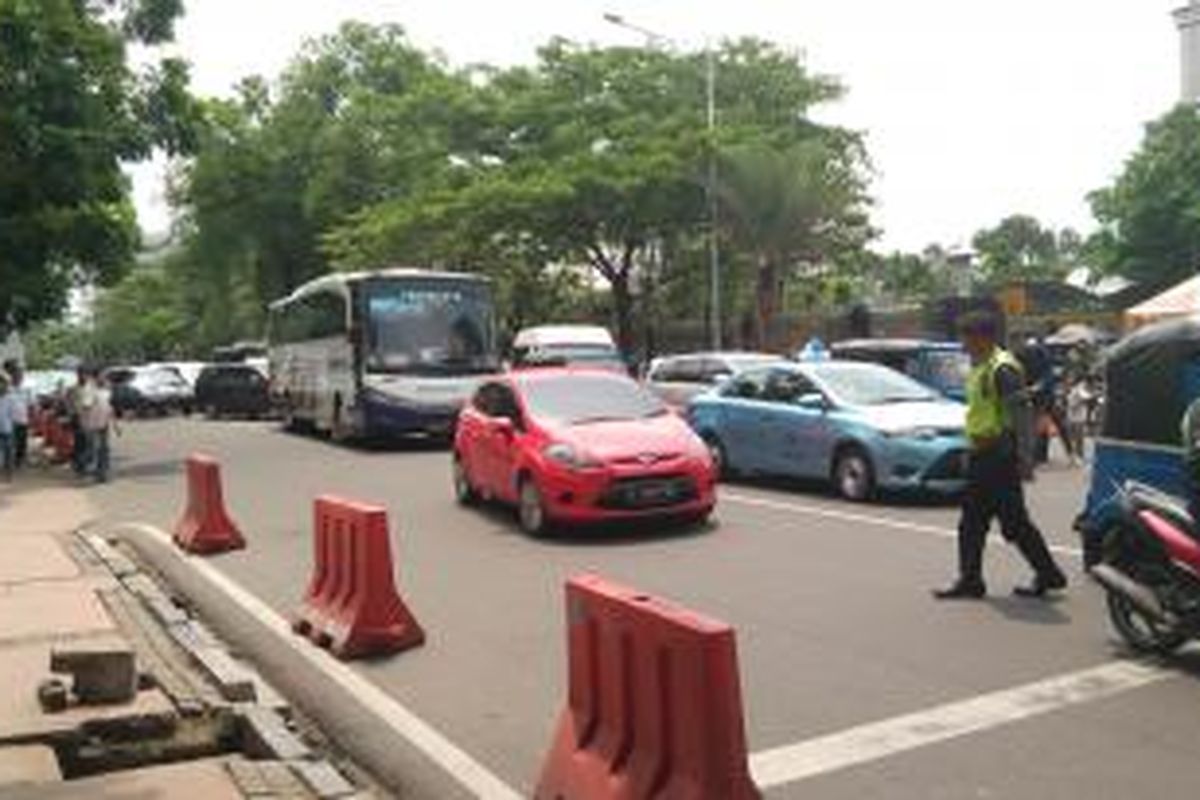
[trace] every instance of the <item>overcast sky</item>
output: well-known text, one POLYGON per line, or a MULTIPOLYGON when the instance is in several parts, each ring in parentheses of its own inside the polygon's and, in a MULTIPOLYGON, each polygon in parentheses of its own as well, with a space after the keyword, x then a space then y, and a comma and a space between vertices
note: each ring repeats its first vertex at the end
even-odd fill
MULTIPOLYGON (((637 44, 641 38, 602 21, 604 12, 613 12, 686 43, 701 45, 706 37, 757 35, 804 52, 812 69, 840 76, 850 91, 846 99, 819 111, 819 117, 865 131, 875 167, 876 224, 884 230, 879 248, 920 249, 932 241, 950 245, 968 242, 973 232, 1012 212, 1028 212, 1055 226, 1091 227, 1085 193, 1108 182, 1140 140, 1143 123, 1166 111, 1178 98, 1178 41, 1169 12, 1184 0, 907 0, 740 0, 720 3, 709 0, 333 0, 186 0, 187 14, 179 29, 178 51, 192 63, 194 88, 205 95, 225 95, 240 77, 250 74, 277 75, 304 39, 332 31, 344 19, 401 23, 418 45, 442 50, 455 64, 482 61, 507 64, 532 60, 536 47, 554 35, 603 44, 637 44)), ((167 221, 158 168, 136 170, 136 198, 144 227, 161 230, 167 221)))

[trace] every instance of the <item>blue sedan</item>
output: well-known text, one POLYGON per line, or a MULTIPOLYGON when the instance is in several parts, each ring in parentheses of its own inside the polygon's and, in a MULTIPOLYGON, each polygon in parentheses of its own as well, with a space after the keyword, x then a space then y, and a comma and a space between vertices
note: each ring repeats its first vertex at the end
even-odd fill
POLYGON ((780 364, 743 371, 718 388, 693 400, 688 408, 688 421, 704 440, 723 473, 769 475, 831 480, 840 494, 853 501, 867 500, 879 489, 954 492, 963 489, 967 444, 964 434, 965 408, 898 372, 876 364, 845 361, 826 361, 795 364, 780 364))

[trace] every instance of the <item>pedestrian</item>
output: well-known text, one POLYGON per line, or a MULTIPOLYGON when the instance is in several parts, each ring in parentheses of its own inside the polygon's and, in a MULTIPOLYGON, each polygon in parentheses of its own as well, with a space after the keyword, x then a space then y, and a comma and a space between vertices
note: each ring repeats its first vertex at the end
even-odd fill
POLYGON ((1072 444, 1073 455, 1071 459, 1072 466, 1077 466, 1082 460, 1085 450, 1085 442, 1093 399, 1093 394, 1089 378, 1082 375, 1071 387, 1067 395, 1067 423, 1072 444))
POLYGON ((86 435, 86 448, 88 456, 87 470, 98 483, 108 482, 110 471, 110 432, 115 425, 111 402, 111 392, 103 378, 99 377, 92 381, 90 391, 86 397, 82 411, 82 425, 86 435))
POLYGON ((963 497, 958 533, 959 578, 951 587, 934 591, 936 599, 979 599, 986 595, 982 561, 987 536, 993 519, 999 519, 1002 536, 1016 547, 1035 572, 1033 583, 1014 590, 1019 596, 1037 597, 1066 588, 1067 580, 1050 553, 1042 535, 1029 516, 1021 481, 1032 474, 1032 465, 1029 398, 1021 365, 1012 354, 998 346, 999 321, 988 313, 973 313, 963 318, 960 325, 962 341, 973 362, 967 381, 967 407, 966 430, 969 446, 966 490, 963 497))
POLYGON ((1049 447, 1053 434, 1057 433, 1069 459, 1073 461, 1075 456, 1069 437, 1067 424, 1057 397, 1058 381, 1054 361, 1043 337, 1039 336, 1029 340, 1018 355, 1038 418, 1036 460, 1039 465, 1049 461, 1049 447))
POLYGON ((82 421, 82 417, 85 405, 90 402, 94 392, 94 380, 93 369, 81 365, 77 370, 77 383, 67 392, 66 399, 67 414, 72 435, 72 466, 76 475, 82 477, 86 474, 88 465, 87 440, 82 421))
POLYGON ((29 425, 30 414, 34 401, 32 394, 24 380, 24 370, 18 361, 10 360, 4 365, 10 381, 10 392, 13 396, 14 403, 13 426, 13 462, 16 469, 23 468, 27 462, 29 425))
POLYGON ((0 475, 5 482, 11 481, 13 476, 14 464, 13 433, 14 428, 15 402, 13 394, 10 388, 8 377, 4 372, 0 370, 0 475))

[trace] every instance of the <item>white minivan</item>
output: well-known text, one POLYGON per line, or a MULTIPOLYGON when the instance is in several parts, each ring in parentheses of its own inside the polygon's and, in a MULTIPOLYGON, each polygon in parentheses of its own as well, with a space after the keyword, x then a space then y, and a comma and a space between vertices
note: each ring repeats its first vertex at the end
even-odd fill
POLYGON ((514 339, 512 349, 512 367, 517 368, 550 364, 569 366, 587 366, 611 369, 623 372, 628 369, 609 331, 602 326, 562 324, 538 326, 522 329, 514 339))

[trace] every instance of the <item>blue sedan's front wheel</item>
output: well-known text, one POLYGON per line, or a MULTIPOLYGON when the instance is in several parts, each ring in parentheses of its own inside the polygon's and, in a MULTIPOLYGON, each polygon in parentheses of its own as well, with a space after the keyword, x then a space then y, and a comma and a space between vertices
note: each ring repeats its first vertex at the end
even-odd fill
POLYGON ((875 488, 874 470, 869 457, 863 449, 855 444, 841 449, 835 460, 833 471, 833 480, 838 493, 844 498, 853 502, 864 502, 873 495, 875 488))

